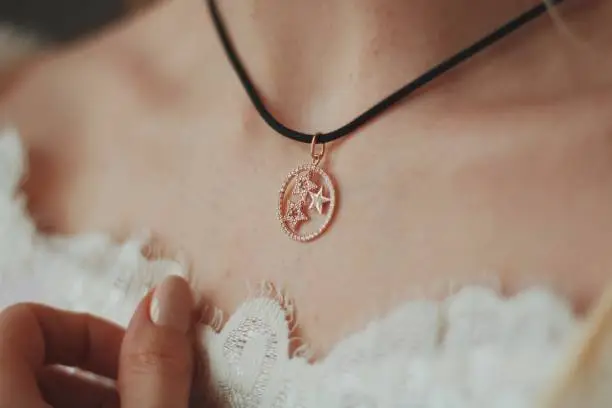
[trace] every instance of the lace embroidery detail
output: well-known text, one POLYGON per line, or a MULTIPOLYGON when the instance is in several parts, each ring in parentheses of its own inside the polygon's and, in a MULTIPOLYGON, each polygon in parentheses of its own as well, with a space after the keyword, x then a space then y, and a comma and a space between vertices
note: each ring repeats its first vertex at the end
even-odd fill
MULTIPOLYGON (((236 377, 246 377, 245 371, 252 369, 246 365, 253 363, 252 361, 246 362, 241 361, 246 346, 257 337, 261 336, 263 345, 262 353, 263 355, 255 371, 257 372, 252 388, 243 393, 239 393, 242 403, 235 405, 252 406, 257 406, 261 400, 270 376, 270 371, 278 359, 278 341, 276 333, 261 319, 251 317, 242 322, 227 338, 224 345, 224 354, 236 377)), ((229 395, 238 394, 239 387, 233 387, 234 384, 224 384, 223 390, 229 395)))
POLYGON ((549 292, 542 290, 529 290, 511 299, 504 299, 490 289, 470 287, 440 303, 423 301, 409 302, 384 319, 373 323, 364 330, 344 340, 322 361, 310 364, 306 359, 288 355, 290 334, 287 313, 274 298, 258 298, 248 301, 239 308, 219 333, 207 327, 202 338, 203 352, 207 353, 214 389, 223 406, 235 408, 268 407, 345 407, 394 406, 391 401, 406 401, 423 407, 452 406, 464 407, 458 402, 491 398, 487 390, 499 390, 499 384, 511 384, 517 389, 506 398, 536 399, 552 374, 555 358, 564 350, 574 328, 574 318, 567 306, 549 292), (534 361, 541 363, 540 367, 533 368, 534 361), (447 390, 438 394, 434 389, 447 390), (475 396, 467 398, 464 393, 475 396))

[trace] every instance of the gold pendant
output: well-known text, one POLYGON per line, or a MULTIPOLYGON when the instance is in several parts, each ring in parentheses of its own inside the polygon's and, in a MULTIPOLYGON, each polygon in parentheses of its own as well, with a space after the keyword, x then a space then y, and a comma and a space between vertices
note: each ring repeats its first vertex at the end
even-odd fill
POLYGON ((336 206, 336 193, 333 180, 319 165, 324 156, 325 150, 324 143, 320 152, 316 152, 317 135, 315 135, 311 143, 311 151, 312 163, 299 166, 289 173, 285 179, 279 191, 277 214, 282 230, 291 238, 300 242, 309 242, 321 236, 330 226, 336 206))

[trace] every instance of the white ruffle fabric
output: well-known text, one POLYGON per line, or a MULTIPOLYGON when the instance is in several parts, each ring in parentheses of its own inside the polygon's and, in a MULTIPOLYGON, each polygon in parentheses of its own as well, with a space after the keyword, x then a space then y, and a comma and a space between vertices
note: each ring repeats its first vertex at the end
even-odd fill
MULTIPOLYGON (((292 337, 292 304, 279 296, 264 296, 249 298, 224 322, 200 326, 200 350, 210 375, 207 408, 212 399, 220 406, 236 408, 266 407, 279 408, 377 407, 384 408, 536 408, 559 368, 571 339, 582 324, 562 299, 543 289, 530 289, 511 298, 504 298, 491 289, 473 286, 465 288, 441 302, 422 300, 409 301, 387 316, 342 341, 322 360, 310 363, 300 352, 290 356, 292 337)), ((103 234, 71 236, 45 235, 37 230, 26 210, 24 197, 19 192, 19 183, 25 172, 25 157, 18 133, 10 128, 0 133, 0 308, 19 301, 34 301, 72 310, 92 313, 125 325, 142 295, 167 275, 185 273, 180 263, 172 260, 148 260, 141 255, 146 239, 137 238, 118 245, 103 234)))

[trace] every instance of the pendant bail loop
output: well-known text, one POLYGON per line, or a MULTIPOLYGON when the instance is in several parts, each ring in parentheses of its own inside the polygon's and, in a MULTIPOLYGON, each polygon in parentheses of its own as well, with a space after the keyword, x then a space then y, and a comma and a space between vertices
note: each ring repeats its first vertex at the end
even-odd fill
POLYGON ((315 133, 312 138, 311 142, 310 151, 313 165, 318 165, 321 161, 324 156, 325 152, 325 143, 321 143, 321 149, 317 152, 316 150, 317 140, 320 135, 321 137, 321 133, 315 133))

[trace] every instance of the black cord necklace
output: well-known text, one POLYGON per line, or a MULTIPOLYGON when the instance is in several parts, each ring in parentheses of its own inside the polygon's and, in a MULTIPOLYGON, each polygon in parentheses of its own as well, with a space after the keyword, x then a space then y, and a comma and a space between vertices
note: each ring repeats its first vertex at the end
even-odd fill
POLYGON ((284 232, 296 241, 307 242, 319 237, 330 225, 337 202, 334 184, 330 176, 319 167, 325 152, 325 143, 331 142, 354 132, 380 115, 411 94, 495 43, 544 14, 550 6, 555 6, 564 0, 546 0, 516 17, 483 38, 440 63, 380 101, 347 124, 333 131, 325 133, 308 134, 289 128, 277 120, 267 109, 241 61, 226 29, 215 0, 207 0, 208 5, 213 22, 229 60, 254 106, 265 122, 278 133, 288 138, 305 143, 310 143, 312 163, 300 166, 292 171, 286 178, 279 192, 279 199, 277 214, 284 232), (316 144, 322 144, 321 150, 316 149, 316 144))

